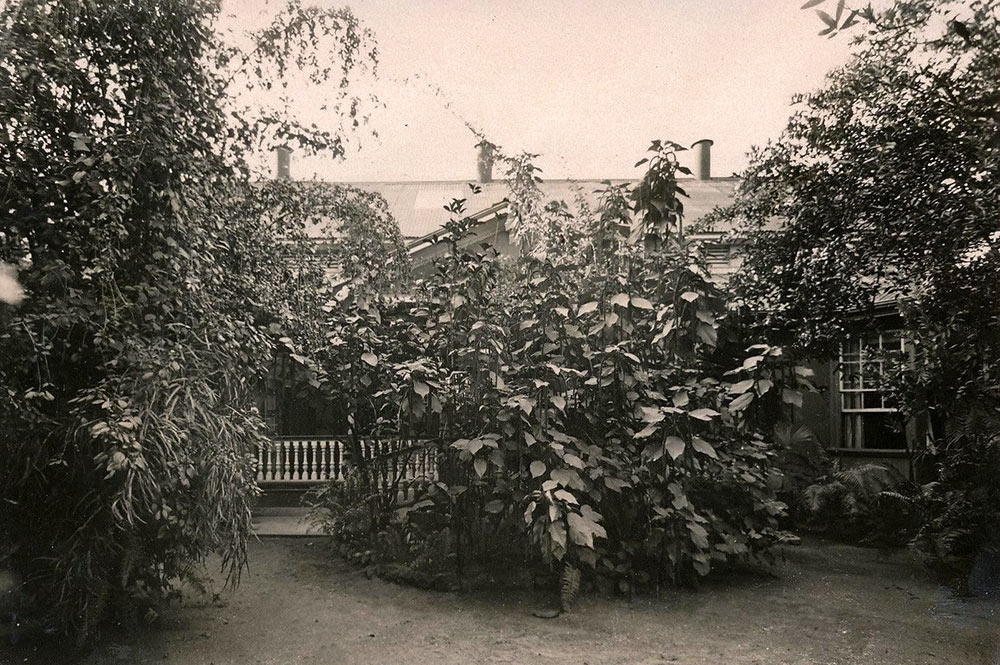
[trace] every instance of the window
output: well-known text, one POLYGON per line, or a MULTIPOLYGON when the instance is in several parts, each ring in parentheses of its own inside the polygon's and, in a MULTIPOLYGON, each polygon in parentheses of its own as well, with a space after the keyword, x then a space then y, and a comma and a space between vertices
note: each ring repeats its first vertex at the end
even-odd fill
POLYGON ((719 283, 725 282, 738 268, 740 264, 740 260, 730 244, 722 242, 706 242, 701 245, 701 252, 704 257, 713 280, 719 283))
POLYGON ((897 333, 886 332, 866 335, 849 340, 841 347, 839 371, 839 387, 842 424, 842 446, 846 448, 877 449, 907 449, 906 435, 898 411, 889 404, 883 383, 887 368, 906 351, 904 339, 897 333))

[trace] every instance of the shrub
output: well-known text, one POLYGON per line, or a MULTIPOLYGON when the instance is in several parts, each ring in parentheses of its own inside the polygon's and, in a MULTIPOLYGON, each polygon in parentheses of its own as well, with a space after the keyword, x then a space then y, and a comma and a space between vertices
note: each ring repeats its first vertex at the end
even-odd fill
POLYGON ((831 476, 805 488, 804 496, 811 513, 807 521, 808 525, 837 537, 861 543, 885 547, 904 545, 913 538, 920 523, 921 507, 920 488, 909 481, 894 467, 876 464, 863 464, 857 466, 835 471, 831 476))
POLYGON ((627 587, 636 583, 680 582, 708 574, 715 562, 759 554, 786 537, 776 522, 786 509, 769 483, 776 452, 770 437, 776 412, 800 403, 808 372, 787 361, 778 347, 744 344, 729 321, 725 295, 710 279, 696 245, 685 240, 679 229, 682 210, 674 144, 656 141, 650 148, 649 171, 638 187, 613 186, 601 191, 599 207, 576 216, 565 203, 542 203, 528 158, 512 159, 512 200, 508 225, 528 252, 510 266, 502 264, 491 249, 470 243, 463 201, 451 206, 459 218, 445 229, 449 251, 407 304, 381 304, 371 298, 346 298, 331 314, 328 327, 339 342, 317 354, 318 382, 358 407, 348 426, 385 434, 429 434, 440 447, 438 458, 446 462, 428 509, 446 517, 459 567, 468 554, 489 556, 489 533, 512 529, 516 542, 531 542, 533 551, 527 558, 594 571, 627 587), (355 336, 342 334, 357 320, 355 336))

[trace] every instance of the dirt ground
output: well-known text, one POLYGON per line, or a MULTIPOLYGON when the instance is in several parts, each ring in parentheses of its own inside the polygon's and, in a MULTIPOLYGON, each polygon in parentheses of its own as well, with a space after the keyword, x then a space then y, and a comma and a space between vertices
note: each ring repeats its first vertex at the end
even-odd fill
POLYGON ((250 572, 237 592, 215 599, 192 596, 167 611, 154 630, 131 636, 105 635, 99 647, 85 657, 56 656, 25 645, 0 656, 0 663, 82 663, 90 665, 161 663, 184 665, 296 664, 301 663, 479 665, 509 663, 596 665, 627 664, 940 664, 1000 664, 1000 603, 956 599, 932 582, 905 551, 885 556, 875 551, 816 542, 788 549, 786 560, 770 569, 773 574, 752 573, 728 574, 695 591, 669 591, 657 597, 629 599, 587 596, 568 614, 549 620, 532 617, 532 611, 553 601, 542 592, 493 590, 474 593, 443 593, 403 587, 372 578, 331 556, 321 540, 269 539, 253 546, 250 572))

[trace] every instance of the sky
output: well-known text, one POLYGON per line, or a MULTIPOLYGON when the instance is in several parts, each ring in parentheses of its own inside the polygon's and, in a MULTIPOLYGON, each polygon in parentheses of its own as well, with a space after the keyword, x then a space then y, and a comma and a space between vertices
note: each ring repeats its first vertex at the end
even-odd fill
MULTIPOLYGON (((800 10, 801 0, 625 0, 618 2, 551 0, 546 1, 362 0, 348 4, 375 34, 380 54, 379 79, 371 85, 381 105, 372 109, 370 125, 351 136, 345 159, 295 154, 292 163, 292 177, 340 181, 458 180, 475 178, 475 138, 465 124, 476 126, 507 153, 535 152, 544 178, 600 179, 637 177, 634 165, 654 138, 668 139, 684 145, 706 138, 712 139, 712 176, 730 176, 744 168, 749 148, 778 135, 789 116, 792 94, 820 88, 827 72, 845 62, 849 53, 848 36, 827 39, 816 35, 823 25, 812 11, 800 10)), ((247 28, 262 20, 275 0, 230 0, 223 7, 233 25, 247 28)), ((291 102, 307 113, 318 113, 308 92, 291 102)))

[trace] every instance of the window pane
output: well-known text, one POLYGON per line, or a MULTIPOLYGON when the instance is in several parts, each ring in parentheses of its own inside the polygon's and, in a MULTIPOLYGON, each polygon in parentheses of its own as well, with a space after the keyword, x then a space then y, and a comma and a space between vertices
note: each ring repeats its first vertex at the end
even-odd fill
POLYGON ((856 363, 846 362, 841 365, 841 374, 843 386, 850 389, 856 389, 861 387, 860 380, 860 364, 856 363))
POLYGON ((849 448, 861 448, 860 418, 860 414, 845 414, 843 419, 842 438, 842 447, 849 448))
POLYGON ((857 409, 862 408, 862 393, 843 393, 842 395, 843 401, 842 408, 847 409, 857 409))
POLYGON ((880 335, 876 333, 874 334, 868 334, 863 336, 862 341, 862 345, 866 353, 869 353, 877 355, 880 348, 880 335))
POLYGON ((864 435, 861 447, 871 449, 906 449, 906 436, 902 427, 892 427, 898 422, 898 418, 895 414, 875 413, 861 414, 864 435))
POLYGON ((882 394, 878 392, 864 392, 863 395, 863 404, 862 408, 869 409, 878 409, 883 408, 882 394))

